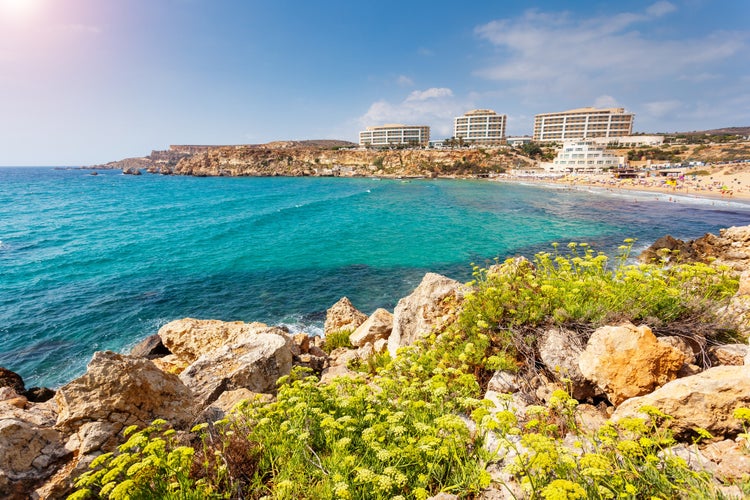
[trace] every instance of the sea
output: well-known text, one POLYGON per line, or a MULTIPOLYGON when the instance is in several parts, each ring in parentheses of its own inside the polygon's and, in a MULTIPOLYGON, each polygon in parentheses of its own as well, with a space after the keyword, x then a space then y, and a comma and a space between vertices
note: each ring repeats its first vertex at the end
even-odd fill
POLYGON ((28 386, 58 387, 82 374, 94 351, 103 350, 124 352, 171 320, 187 317, 233 321, 260 321, 315 335, 321 334, 326 310, 344 295, 366 314, 382 306, 390 310, 419 283, 426 272, 437 272, 465 282, 472 278, 472 264, 487 265, 498 259, 550 250, 552 243, 585 242, 612 255, 625 238, 636 238, 636 252, 666 234, 689 240, 724 227, 750 224, 750 205, 728 200, 705 200, 660 194, 578 189, 476 180, 412 180, 356 178, 208 178, 150 175, 133 176, 105 170, 38 168, 0 168, 0 365, 19 373, 28 386))

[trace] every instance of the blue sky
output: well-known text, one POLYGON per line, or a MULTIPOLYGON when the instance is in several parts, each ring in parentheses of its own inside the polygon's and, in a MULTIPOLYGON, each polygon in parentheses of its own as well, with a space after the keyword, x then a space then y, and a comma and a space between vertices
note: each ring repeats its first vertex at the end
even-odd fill
POLYGON ((433 139, 451 136, 453 117, 473 108, 489 108, 508 115, 509 135, 531 134, 534 114, 586 106, 620 106, 636 114, 634 129, 640 132, 678 131, 750 125, 750 3, 746 0, 699 0, 539 2, 383 0, 376 2, 337 1, 171 0, 0 0, 0 165, 83 165, 140 155, 175 144, 243 144, 288 139, 338 138, 356 141, 358 131, 368 125, 398 122, 431 125, 433 139))

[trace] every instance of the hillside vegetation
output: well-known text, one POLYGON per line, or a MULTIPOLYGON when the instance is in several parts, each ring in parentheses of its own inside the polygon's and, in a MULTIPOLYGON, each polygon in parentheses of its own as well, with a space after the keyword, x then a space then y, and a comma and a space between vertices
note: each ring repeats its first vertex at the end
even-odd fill
MULTIPOLYGON (((477 272, 463 300, 443 302, 443 323, 392 359, 387 351, 349 362, 356 375, 321 383, 311 370, 299 368, 278 380, 278 391, 273 403, 258 399, 243 402, 222 420, 198 424, 189 432, 175 431, 162 419, 143 429, 133 425, 124 431, 128 440, 113 452, 102 454, 76 482, 78 489, 70 498, 127 498, 426 499, 441 492, 468 498, 722 498, 722 484, 707 471, 693 468, 676 450, 678 435, 669 427, 670 416, 653 407, 642 408, 646 415, 605 422, 593 429, 576 417, 580 401, 571 397, 569 381, 559 374, 558 388, 541 398, 528 392, 529 404, 522 413, 510 394, 493 401, 484 397, 491 377, 499 371, 531 385, 535 377, 555 378, 540 365, 538 343, 542 332, 552 327, 565 330, 571 343, 584 343, 598 327, 616 322, 648 323, 661 334, 703 339, 706 346, 733 339, 738 330, 719 313, 738 289, 738 279, 725 268, 696 263, 667 267, 661 262, 633 265, 627 263, 632 241, 625 242, 618 256, 608 257, 581 243, 535 255, 533 261, 513 260, 477 272)), ((687 441, 696 442, 712 438, 707 430, 695 429, 687 441)), ((733 417, 750 423, 750 410, 739 407, 733 417)), ((750 494, 750 481, 739 482, 739 488, 750 494)))

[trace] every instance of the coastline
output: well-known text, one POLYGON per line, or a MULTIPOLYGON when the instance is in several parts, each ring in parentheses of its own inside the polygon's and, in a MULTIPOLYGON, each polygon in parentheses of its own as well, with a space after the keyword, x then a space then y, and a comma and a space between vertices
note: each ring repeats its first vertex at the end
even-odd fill
POLYGON ((653 194, 666 195, 668 199, 664 200, 657 197, 657 201, 672 201, 677 202, 681 199, 690 199, 735 202, 743 204, 750 204, 750 171, 740 172, 723 172, 719 169, 710 175, 699 178, 694 175, 688 175, 681 178, 673 179, 674 185, 667 184, 666 178, 626 179, 615 179, 609 174, 589 174, 556 178, 536 176, 507 176, 503 178, 492 179, 502 182, 514 182, 561 187, 578 190, 587 189, 592 189, 614 193, 634 192, 648 195, 653 194))

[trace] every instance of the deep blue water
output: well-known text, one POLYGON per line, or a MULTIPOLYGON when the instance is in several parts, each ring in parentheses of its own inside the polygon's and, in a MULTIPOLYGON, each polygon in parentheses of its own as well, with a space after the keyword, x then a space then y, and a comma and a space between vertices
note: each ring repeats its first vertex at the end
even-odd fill
POLYGON ((657 201, 655 195, 617 195, 478 181, 414 181, 318 178, 205 178, 122 175, 111 170, 92 177, 88 171, 41 168, 0 168, 0 364, 23 375, 27 385, 58 386, 83 373, 93 351, 107 349, 123 351, 170 320, 187 317, 284 323, 296 330, 319 333, 325 310, 345 294, 366 314, 381 306, 390 309, 418 283, 425 272, 436 271, 460 280, 470 280, 471 264, 549 249, 550 242, 586 241, 610 253, 627 237, 637 238, 640 249, 666 233, 688 239, 729 226, 750 224, 750 206, 724 201, 657 201))

